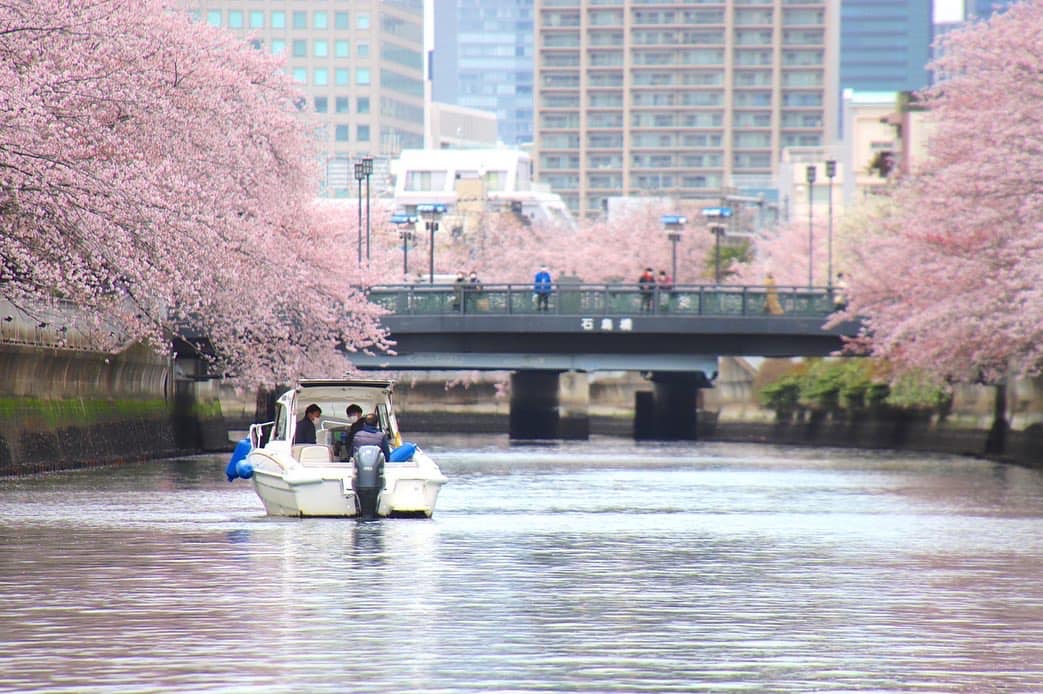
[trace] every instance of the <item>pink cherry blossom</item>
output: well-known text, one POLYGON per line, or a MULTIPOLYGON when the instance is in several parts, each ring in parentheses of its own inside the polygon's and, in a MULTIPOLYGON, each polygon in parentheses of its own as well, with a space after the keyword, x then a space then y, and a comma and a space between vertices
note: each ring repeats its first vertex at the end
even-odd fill
POLYGON ((196 21, 156 0, 73 2, 66 0, 16 0, 0 5, 0 276, 5 297, 25 304, 62 299, 73 303, 105 323, 119 327, 104 348, 115 349, 127 339, 146 340, 163 350, 185 325, 210 337, 216 359, 212 367, 246 382, 283 382, 299 375, 341 373, 351 367, 341 352, 383 346, 377 312, 352 288, 372 281, 345 248, 356 223, 333 224, 315 203, 318 153, 306 117, 293 106, 298 96, 278 60, 252 49, 231 34, 196 21))

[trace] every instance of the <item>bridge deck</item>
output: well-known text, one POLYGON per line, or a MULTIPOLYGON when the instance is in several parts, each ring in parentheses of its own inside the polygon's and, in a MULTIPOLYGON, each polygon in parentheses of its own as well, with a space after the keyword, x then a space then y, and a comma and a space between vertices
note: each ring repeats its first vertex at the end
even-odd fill
POLYGON ((721 355, 762 356, 828 355, 842 349, 844 336, 855 336, 861 324, 853 321, 827 329, 823 327, 834 308, 832 291, 828 288, 782 287, 775 290, 782 313, 766 311, 771 291, 767 287, 690 285, 644 295, 635 285, 560 285, 555 286, 547 311, 539 311, 530 285, 485 285, 479 289, 442 285, 408 285, 373 287, 370 299, 390 312, 382 319, 395 343, 394 355, 352 355, 353 361, 362 368, 441 368, 484 369, 563 368, 582 370, 624 369, 696 371, 721 355))

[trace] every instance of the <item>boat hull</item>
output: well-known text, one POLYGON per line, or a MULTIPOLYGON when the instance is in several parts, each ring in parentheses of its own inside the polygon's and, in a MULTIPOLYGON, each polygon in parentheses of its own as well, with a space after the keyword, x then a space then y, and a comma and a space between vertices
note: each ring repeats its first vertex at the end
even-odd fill
MULTIPOLYGON (((276 461, 270 456, 251 455, 249 460, 253 468, 254 488, 262 502, 268 515, 295 517, 357 517, 361 507, 354 488, 355 465, 348 463, 332 463, 328 465, 304 467, 292 460, 276 461)), ((418 450, 411 461, 386 463, 384 470, 385 485, 378 494, 376 507, 378 516, 385 517, 403 516, 432 517, 439 492, 446 479, 428 457, 418 450)))

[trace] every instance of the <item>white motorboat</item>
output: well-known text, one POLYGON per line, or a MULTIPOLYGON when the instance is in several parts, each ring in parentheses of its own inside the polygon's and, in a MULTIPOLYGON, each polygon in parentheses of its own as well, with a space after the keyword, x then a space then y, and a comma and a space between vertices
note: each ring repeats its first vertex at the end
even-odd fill
POLYGON ((431 517, 440 489, 447 479, 433 460, 414 444, 403 444, 392 405, 393 382, 385 380, 302 380, 298 386, 277 399, 275 421, 251 425, 249 441, 241 443, 229 464, 228 475, 252 478, 255 489, 269 515, 303 517, 431 517), (363 446, 353 453, 344 448, 350 425, 345 409, 352 404, 360 406, 363 412, 377 414, 380 429, 387 434, 392 453, 388 461, 378 446, 363 446), (315 423, 316 443, 293 444, 299 422, 312 403, 321 407, 321 416, 315 423))

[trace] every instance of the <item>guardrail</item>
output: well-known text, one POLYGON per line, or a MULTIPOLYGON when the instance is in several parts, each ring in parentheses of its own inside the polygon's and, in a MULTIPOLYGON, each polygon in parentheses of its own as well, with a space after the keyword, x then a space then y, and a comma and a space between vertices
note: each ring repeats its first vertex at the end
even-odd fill
POLYGON ((743 316, 786 315, 823 317, 835 311, 834 289, 826 287, 766 286, 676 285, 669 290, 658 287, 645 291, 633 284, 580 284, 554 283, 546 311, 541 311, 531 284, 483 284, 477 288, 467 285, 461 287, 454 284, 409 284, 376 286, 368 291, 369 300, 395 314, 408 315, 464 314, 471 315, 500 315, 519 314, 598 315, 743 316), (769 310, 772 294, 778 301, 776 311, 769 310))

